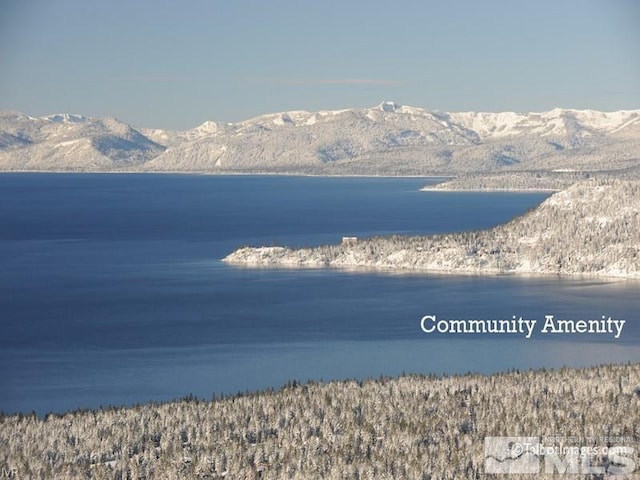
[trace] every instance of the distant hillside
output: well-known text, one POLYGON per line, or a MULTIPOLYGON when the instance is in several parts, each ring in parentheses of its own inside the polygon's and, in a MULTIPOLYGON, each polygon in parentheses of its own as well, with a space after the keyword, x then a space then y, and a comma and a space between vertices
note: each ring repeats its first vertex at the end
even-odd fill
POLYGON ((134 128, 114 119, 94 119, 67 114, 36 118, 14 112, 0 112, 0 170, 162 171, 226 173, 290 173, 294 174, 439 175, 565 171, 592 172, 623 172, 640 165, 640 111, 599 112, 587 110, 556 109, 540 113, 446 113, 384 102, 376 107, 314 112, 296 111, 266 115, 236 123, 206 122, 198 127, 187 131, 134 128))
POLYGON ((397 236, 360 239, 352 244, 303 249, 293 249, 278 247, 241 248, 225 258, 226 262, 243 264, 311 267, 370 268, 483 273, 534 273, 579 274, 640 278, 640 182, 620 181, 601 182, 593 180, 576 184, 544 201, 538 208, 501 226, 489 230, 428 236, 397 236))
POLYGON ((15 112, 0 111, 0 169, 7 171, 34 170, 39 171, 107 171, 134 168, 161 154, 165 149, 128 125, 113 118, 99 119, 91 119, 76 115, 54 115, 46 117, 36 118, 15 112))

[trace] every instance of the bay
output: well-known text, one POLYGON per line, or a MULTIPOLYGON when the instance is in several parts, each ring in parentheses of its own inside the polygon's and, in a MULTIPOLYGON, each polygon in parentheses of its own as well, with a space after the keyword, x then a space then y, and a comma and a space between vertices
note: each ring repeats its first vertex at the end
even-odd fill
POLYGON ((542 193, 420 192, 418 188, 434 180, 415 178, 348 178, 243 176, 57 174, 1 174, 0 185, 0 411, 45 412, 166 400, 190 394, 202 397, 278 387, 291 380, 362 378, 409 373, 488 373, 507 369, 589 365, 608 362, 639 361, 638 282, 560 277, 422 275, 387 272, 352 272, 328 270, 252 269, 229 266, 219 260, 240 245, 316 245, 339 242, 342 236, 439 233, 492 227, 528 210, 548 196, 542 193), (545 314, 574 319, 611 316, 628 320, 620 339, 605 335, 536 336, 528 340, 516 335, 426 335, 419 329, 420 318, 429 313, 441 318, 508 319, 514 315, 543 320, 545 314))

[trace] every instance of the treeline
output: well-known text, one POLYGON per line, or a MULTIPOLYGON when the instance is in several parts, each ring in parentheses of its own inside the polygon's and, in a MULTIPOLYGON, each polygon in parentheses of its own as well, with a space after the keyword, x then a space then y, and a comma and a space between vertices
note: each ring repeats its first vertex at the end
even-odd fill
MULTIPOLYGON (((476 479, 492 477, 484 472, 484 438, 490 436, 573 437, 578 445, 609 446, 623 442, 636 448, 630 458, 640 468, 638 456, 640 398, 635 391, 640 383, 640 364, 599 366, 590 368, 514 372, 489 376, 471 375, 444 377, 405 376, 395 379, 299 384, 292 382, 281 390, 208 401, 191 400, 52 415, 42 419, 32 415, 0 416, 0 467, 22 479, 213 479, 217 478, 312 479, 476 479)), ((610 459, 594 457, 591 465, 610 465, 610 459)), ((578 480, 589 475, 571 475, 578 480)), ((538 474, 523 478, 542 478, 538 474)))
POLYGON ((424 187, 424 191, 437 190, 447 191, 452 190, 502 190, 511 191, 562 190, 578 182, 588 180, 594 175, 584 172, 547 172, 543 171, 537 172, 519 171, 517 172, 503 172, 484 174, 464 174, 450 180, 431 186, 424 187))
POLYGON ((424 191, 435 190, 506 190, 510 191, 539 190, 563 190, 576 183, 591 179, 605 181, 612 181, 616 179, 627 180, 640 180, 640 168, 635 167, 614 171, 513 171, 489 173, 483 174, 479 173, 461 174, 450 180, 432 186, 424 187, 424 191))

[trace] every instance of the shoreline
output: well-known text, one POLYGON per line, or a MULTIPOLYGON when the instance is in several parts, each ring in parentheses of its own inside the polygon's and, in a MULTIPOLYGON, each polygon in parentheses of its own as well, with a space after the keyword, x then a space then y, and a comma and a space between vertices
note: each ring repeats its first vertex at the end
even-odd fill
MULTIPOLYGON (((462 269, 406 268, 387 266, 363 265, 326 265, 314 264, 276 263, 247 262, 230 259, 227 257, 243 249, 241 248, 220 259, 218 261, 237 268, 257 269, 308 270, 331 270, 355 273, 377 273, 383 275, 410 275, 417 276, 430 275, 453 276, 474 276, 481 277, 492 276, 535 277, 543 278, 556 277, 570 279, 597 279, 624 282, 628 281, 635 282, 640 281, 640 275, 623 274, 579 273, 561 273, 550 271, 512 271, 462 269)), ((261 248, 286 248, 284 247, 257 247, 261 248)))
POLYGON ((152 171, 130 170, 93 170, 79 171, 57 170, 1 170, 0 174, 29 174, 33 173, 48 174, 77 174, 81 175, 88 174, 127 174, 172 175, 213 176, 257 176, 308 177, 331 178, 393 178, 418 179, 422 178, 429 179, 448 179, 455 178, 455 176, 439 175, 387 175, 365 174, 318 174, 267 172, 221 172, 199 171, 152 171))
POLYGON ((470 192, 481 193, 485 192, 508 193, 553 193, 561 191, 563 189, 549 188, 533 188, 529 189, 525 188, 488 188, 484 189, 478 188, 471 188, 467 189, 458 187, 456 188, 444 188, 424 187, 420 189, 420 191, 429 192, 470 192))
MULTIPOLYGON (((230 401, 240 398, 258 398, 268 395, 278 395, 288 390, 294 385, 299 388, 308 385, 320 386, 343 385, 352 383, 365 384, 374 384, 382 381, 389 382, 400 381, 404 379, 414 379, 428 381, 440 381, 470 377, 477 377, 487 379, 508 376, 513 374, 514 368, 510 367, 486 373, 474 370, 462 372, 404 372, 392 375, 380 375, 364 377, 348 377, 328 379, 311 379, 291 378, 279 386, 272 386, 250 390, 225 393, 213 393, 211 398, 200 397, 190 392, 185 392, 182 396, 164 400, 155 401, 151 400, 138 403, 100 405, 94 408, 88 407, 80 407, 62 411, 51 411, 40 413, 33 411, 21 411, 5 412, 0 409, 0 420, 13 417, 27 417, 32 416, 41 420, 52 417, 61 419, 66 417, 89 412, 94 413, 102 413, 117 410, 134 410, 140 406, 157 407, 162 407, 184 402, 191 402, 212 403, 230 401)), ((640 364, 633 361, 602 363, 573 366, 566 364, 558 366, 536 366, 525 368, 515 368, 516 372, 520 374, 557 373, 568 370, 582 371, 596 369, 602 367, 618 367, 637 366, 640 370, 640 364)))
MULTIPOLYGON (((96 171, 89 170, 83 171, 53 170, 7 170, 0 171, 0 175, 17 174, 50 174, 91 175, 95 174, 104 175, 169 175, 192 176, 249 177, 278 177, 301 178, 360 178, 383 179, 410 179, 443 180, 432 185, 436 185, 458 177, 454 175, 387 175, 365 174, 315 174, 268 172, 221 172, 199 171, 156 171, 122 170, 96 171)), ((448 192, 493 193, 553 193, 563 190, 556 188, 461 188, 438 188, 428 185, 417 190, 423 192, 448 192)))

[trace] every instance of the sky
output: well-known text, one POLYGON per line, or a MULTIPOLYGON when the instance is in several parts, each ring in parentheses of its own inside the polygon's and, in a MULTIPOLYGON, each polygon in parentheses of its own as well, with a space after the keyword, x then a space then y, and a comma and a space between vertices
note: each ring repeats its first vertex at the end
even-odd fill
POLYGON ((606 110, 640 109, 640 3, 636 0, 395 0, 219 0, 0 0, 0 107, 30 114, 75 113, 97 117, 111 116, 140 127, 190 129, 208 120, 233 122, 272 112, 295 110, 311 111, 374 106, 384 101, 443 111, 546 111, 555 107, 606 110))

